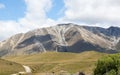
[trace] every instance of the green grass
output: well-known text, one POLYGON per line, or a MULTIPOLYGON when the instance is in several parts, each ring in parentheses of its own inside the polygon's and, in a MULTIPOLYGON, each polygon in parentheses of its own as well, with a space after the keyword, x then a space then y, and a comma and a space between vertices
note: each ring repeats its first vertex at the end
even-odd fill
POLYGON ((24 69, 21 65, 14 62, 7 61, 2 59, 0 59, 0 75, 8 75, 20 72, 20 71, 24 71, 24 69))
POLYGON ((82 71, 86 73, 86 74, 90 74, 92 73, 94 68, 95 68, 95 64, 97 60, 103 56, 104 56, 108 55, 104 53, 100 53, 92 51, 87 51, 89 52, 75 53, 59 52, 49 52, 37 54, 29 55, 22 56, 18 56, 6 57, 5 59, 16 62, 23 64, 28 65, 32 68, 33 73, 40 73, 53 72, 53 71, 57 73, 61 71, 62 70, 72 73, 79 72, 77 71, 82 71))

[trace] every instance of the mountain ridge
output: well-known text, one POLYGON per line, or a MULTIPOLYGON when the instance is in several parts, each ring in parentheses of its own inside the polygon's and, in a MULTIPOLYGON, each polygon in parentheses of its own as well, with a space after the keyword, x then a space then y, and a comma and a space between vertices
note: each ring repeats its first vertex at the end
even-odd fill
POLYGON ((31 54, 37 53, 40 52, 52 51, 63 52, 81 52, 86 51, 93 50, 101 52, 114 53, 119 51, 118 46, 119 46, 120 36, 120 28, 118 27, 103 28, 99 27, 82 26, 75 24, 69 23, 67 24, 59 24, 56 26, 49 27, 45 28, 36 29, 28 32, 27 33, 23 33, 17 34, 11 37, 4 41, 0 42, 0 56, 13 55, 31 54))

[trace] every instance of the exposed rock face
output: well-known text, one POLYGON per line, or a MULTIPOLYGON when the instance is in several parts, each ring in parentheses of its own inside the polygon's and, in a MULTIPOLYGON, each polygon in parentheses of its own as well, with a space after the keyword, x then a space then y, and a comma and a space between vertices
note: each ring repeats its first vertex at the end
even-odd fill
POLYGON ((120 41, 119 41, 116 46, 116 49, 119 50, 120 50, 120 41))
POLYGON ((113 53, 119 51, 117 50, 120 45, 119 43, 120 37, 120 28, 116 27, 111 27, 107 29, 102 28, 98 27, 78 26, 80 25, 70 24, 59 24, 59 25, 52 27, 38 29, 31 31, 30 31, 26 33, 22 33, 15 35, 4 41, 0 43, 0 56, 9 55, 14 55, 31 54, 41 52, 51 51, 66 52, 79 52, 93 50, 102 52, 106 52, 110 53, 111 52, 113 53))

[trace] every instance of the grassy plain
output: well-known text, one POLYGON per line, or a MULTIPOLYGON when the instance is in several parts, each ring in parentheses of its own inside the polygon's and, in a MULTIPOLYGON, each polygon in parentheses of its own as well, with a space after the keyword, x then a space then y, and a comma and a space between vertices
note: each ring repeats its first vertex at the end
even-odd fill
POLYGON ((79 53, 75 53, 59 52, 50 52, 35 54, 31 55, 17 56, 6 57, 5 59, 10 60, 8 61, 13 61, 18 63, 27 65, 31 67, 33 73, 48 73, 53 72, 58 73, 62 71, 63 71, 71 73, 75 73, 81 71, 86 73, 87 74, 92 74, 93 70, 95 67, 96 61, 103 56, 104 56, 108 55, 104 53, 100 53, 93 51, 87 51, 85 52, 79 53))

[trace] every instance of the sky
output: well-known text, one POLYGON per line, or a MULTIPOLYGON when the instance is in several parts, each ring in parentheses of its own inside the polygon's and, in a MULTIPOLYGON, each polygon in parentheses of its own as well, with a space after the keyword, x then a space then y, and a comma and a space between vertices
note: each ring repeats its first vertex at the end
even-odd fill
POLYGON ((120 0, 0 0, 0 41, 5 39, 15 34, 19 33, 23 33, 36 28, 40 28, 45 27, 54 26, 60 23, 73 23, 81 25, 97 26, 106 28, 112 26, 116 26, 120 27, 120 0))

